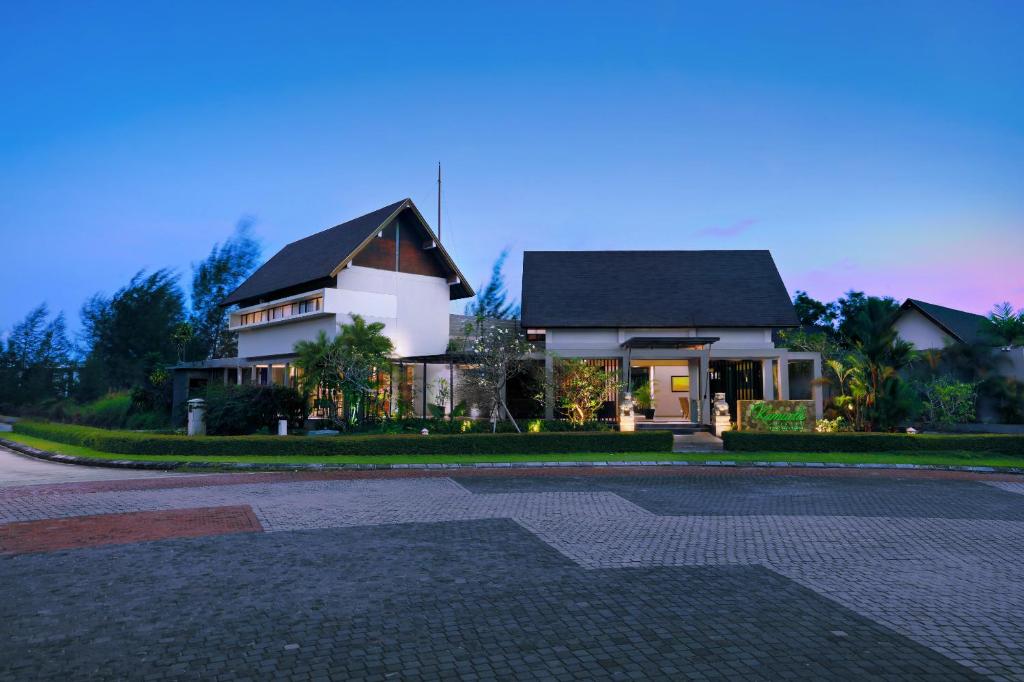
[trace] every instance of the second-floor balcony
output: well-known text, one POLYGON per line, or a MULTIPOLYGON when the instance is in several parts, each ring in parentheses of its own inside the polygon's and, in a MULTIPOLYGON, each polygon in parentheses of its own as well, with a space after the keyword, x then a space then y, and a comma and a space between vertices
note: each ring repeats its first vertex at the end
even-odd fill
POLYGON ((276 300, 247 307, 231 312, 229 322, 229 329, 235 331, 272 325, 327 315, 324 304, 325 296, 325 290, 318 290, 276 300))

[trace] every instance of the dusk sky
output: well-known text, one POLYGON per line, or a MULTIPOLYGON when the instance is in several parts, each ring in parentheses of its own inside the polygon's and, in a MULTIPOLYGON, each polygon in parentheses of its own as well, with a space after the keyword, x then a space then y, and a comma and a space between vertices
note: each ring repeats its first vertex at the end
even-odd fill
POLYGON ((0 22, 0 334, 44 300, 77 330, 79 306, 94 292, 112 293, 141 268, 173 267, 187 284, 191 263, 200 260, 247 215, 268 257, 284 244, 407 196, 433 221, 437 160, 445 167, 444 241, 474 285, 484 280, 496 255, 507 245, 510 288, 517 294, 523 249, 771 249, 788 288, 831 300, 850 288, 984 312, 1000 301, 1024 304, 1024 2, 664 3, 583 3, 146 3, 6 3, 0 22))

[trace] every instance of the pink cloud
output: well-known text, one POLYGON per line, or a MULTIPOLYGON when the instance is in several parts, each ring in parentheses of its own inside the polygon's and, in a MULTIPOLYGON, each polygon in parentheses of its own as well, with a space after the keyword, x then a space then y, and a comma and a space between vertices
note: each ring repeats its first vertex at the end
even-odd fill
POLYGON ((983 314, 989 312, 993 304, 1008 300, 1017 307, 1024 305, 1024 275, 1010 254, 959 254, 940 258, 914 259, 912 255, 904 261, 888 264, 866 265, 855 263, 846 258, 801 272, 782 273, 791 290, 807 290, 813 297, 831 301, 851 289, 864 291, 870 295, 892 296, 900 300, 910 297, 937 304, 983 314))

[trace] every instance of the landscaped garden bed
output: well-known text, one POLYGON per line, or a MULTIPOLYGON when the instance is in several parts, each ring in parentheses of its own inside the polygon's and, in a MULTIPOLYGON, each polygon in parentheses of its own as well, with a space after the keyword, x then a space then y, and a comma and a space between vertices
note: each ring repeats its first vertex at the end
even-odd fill
POLYGON ((1024 459, 1024 435, 1001 435, 989 434, 979 435, 940 434, 872 433, 781 433, 742 431, 728 431, 723 434, 724 448, 731 452, 837 453, 929 453, 952 452, 987 453, 1024 459))
POLYGON ((593 432, 466 434, 395 435, 289 436, 215 436, 195 437, 115 431, 73 425, 23 421, 13 427, 16 433, 61 443, 80 446, 107 453, 134 455, 201 456, 265 455, 274 456, 363 456, 386 455, 508 455, 523 454, 672 452, 672 433, 665 431, 622 433, 609 431, 593 432))

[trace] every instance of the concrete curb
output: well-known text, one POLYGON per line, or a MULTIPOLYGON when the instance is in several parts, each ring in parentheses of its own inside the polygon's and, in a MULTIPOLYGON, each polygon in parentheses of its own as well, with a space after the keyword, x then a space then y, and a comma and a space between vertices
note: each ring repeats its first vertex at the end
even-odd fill
POLYGON ((302 471, 359 470, 426 470, 579 467, 587 468, 689 466, 708 467, 755 468, 871 469, 951 471, 981 473, 1024 474, 1024 467, 1003 467, 913 464, 909 463, 887 464, 849 464, 845 463, 761 461, 745 462, 727 460, 687 461, 683 460, 647 461, 574 461, 462 463, 368 464, 273 464, 221 462, 110 460, 59 454, 35 448, 21 443, 0 438, 0 445, 30 457, 59 463, 110 468, 173 471, 223 470, 252 472, 261 471, 281 472, 302 471))

